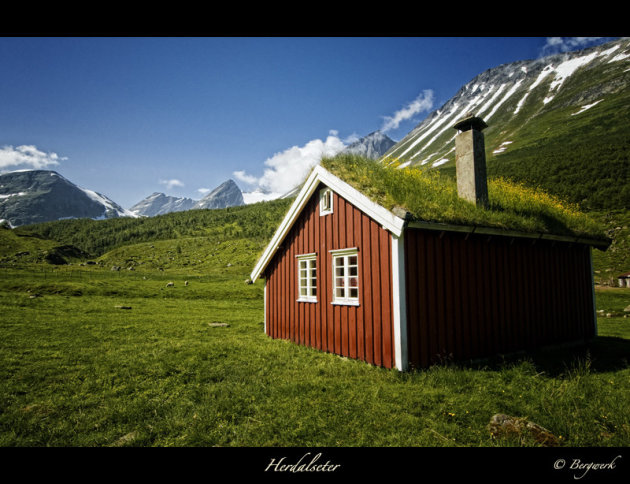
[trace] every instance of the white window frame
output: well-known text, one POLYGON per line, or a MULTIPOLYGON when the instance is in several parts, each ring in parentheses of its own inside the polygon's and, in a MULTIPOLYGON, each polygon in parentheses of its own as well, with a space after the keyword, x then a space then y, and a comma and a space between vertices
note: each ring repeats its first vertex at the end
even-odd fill
POLYGON ((333 192, 330 188, 326 187, 320 190, 320 216, 328 215, 333 213, 333 192))
POLYGON ((338 250, 331 250, 332 260, 332 279, 333 297, 332 304, 357 306, 360 304, 359 299, 360 292, 359 277, 359 256, 357 248, 347 248, 338 250), (356 264, 350 265, 350 257, 356 257, 356 264), (350 286, 350 280, 356 277, 356 286, 350 286), (356 288, 356 296, 351 296, 350 290, 356 288), (351 274, 354 267, 356 274, 351 274), (338 269, 343 268, 340 275, 338 269), (342 296, 338 293, 342 290, 342 296), (343 264, 338 264, 339 260, 343 264), (341 279, 341 285, 338 284, 341 279))
POLYGON ((296 255, 297 263, 297 268, 298 302, 306 302, 317 303, 317 253, 310 253, 308 254, 304 254, 296 255), (302 294, 304 289, 306 294, 302 294))

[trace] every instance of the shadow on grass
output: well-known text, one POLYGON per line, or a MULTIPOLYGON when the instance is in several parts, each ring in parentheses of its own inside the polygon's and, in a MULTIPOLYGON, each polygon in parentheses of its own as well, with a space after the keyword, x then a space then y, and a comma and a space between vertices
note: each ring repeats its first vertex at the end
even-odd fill
POLYGON ((571 346, 562 346, 533 350, 524 351, 509 355, 500 355, 467 362, 452 362, 452 364, 464 368, 483 369, 493 371, 500 371, 506 367, 525 361, 532 363, 538 370, 554 377, 566 375, 569 371, 586 367, 592 373, 601 373, 622 370, 630 367, 630 340, 616 337, 604 337, 600 336, 582 344, 571 346))

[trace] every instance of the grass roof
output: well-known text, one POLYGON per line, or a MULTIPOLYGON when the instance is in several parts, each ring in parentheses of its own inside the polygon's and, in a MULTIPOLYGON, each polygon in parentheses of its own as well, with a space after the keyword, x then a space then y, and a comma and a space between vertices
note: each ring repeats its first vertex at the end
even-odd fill
POLYGON ((412 220, 437 223, 484 227, 530 233, 581 237, 606 241, 603 228, 574 205, 563 201, 539 189, 533 188, 501 178, 488 179, 489 206, 486 210, 458 197, 456 181, 436 170, 413 168, 401 168, 395 160, 382 164, 358 155, 344 154, 322 159, 321 164, 324 168, 360 191, 375 202, 390 210, 400 206, 407 211, 412 220))

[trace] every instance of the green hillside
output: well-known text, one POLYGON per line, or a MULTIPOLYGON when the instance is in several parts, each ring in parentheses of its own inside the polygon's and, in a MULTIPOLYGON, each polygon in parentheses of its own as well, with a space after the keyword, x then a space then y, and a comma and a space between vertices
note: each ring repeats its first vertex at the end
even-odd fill
MULTIPOLYGON (((517 125, 518 119, 504 125, 498 119, 493 124, 502 128, 488 129, 487 138, 488 175, 506 177, 542 188, 580 206, 585 210, 617 209, 621 208, 630 209, 630 124, 630 94, 627 90, 617 96, 603 101, 589 110, 589 117, 571 116, 575 109, 571 107, 561 108, 538 114, 535 122, 517 125), (507 139, 515 140, 504 153, 493 154, 489 147, 497 146, 507 139)), ((566 91, 563 96, 571 96, 571 92, 566 91)))
POLYGON ((20 258, 23 260, 31 262, 44 257, 45 253, 57 244, 53 241, 32 236, 18 235, 17 231, 0 225, 0 259, 7 261, 10 258, 20 258))
POLYGON ((19 265, 35 263, 64 264, 70 261, 76 261, 85 259, 88 255, 76 247, 69 245, 64 245, 54 240, 44 238, 36 234, 31 234, 21 233, 15 230, 10 229, 4 226, 0 226, 0 266, 13 265, 19 265))
MULTIPOLYGON (((591 216, 600 221, 606 229, 607 236, 613 240, 607 251, 593 250, 594 279, 596 283, 615 286, 617 283, 617 275, 624 273, 630 272, 630 211, 626 210, 610 210, 612 211, 591 212, 591 216)), ((626 306, 630 303, 629 299, 626 306)))
POLYGON ((578 204, 585 211, 630 209, 630 88, 630 72, 627 53, 630 49, 629 39, 620 39, 596 48, 535 60, 514 62, 493 68, 481 73, 467 84, 450 100, 430 115, 384 155, 383 160, 393 159, 411 166, 433 167, 454 177, 455 172, 454 131, 452 127, 465 110, 473 111, 487 122, 488 127, 484 129, 488 177, 505 177, 544 190, 569 202, 578 204))
POLYGON ((266 244, 266 240, 255 240, 244 238, 226 239, 209 236, 199 236, 197 237, 185 237, 126 245, 112 250, 99 257, 95 262, 107 269, 150 272, 159 271, 170 274, 206 275, 228 274, 237 273, 248 274, 255 263, 257 257, 262 251, 266 244))
MULTIPOLYGON (((571 115, 577 110, 570 106, 539 112, 523 112, 523 117, 510 117, 505 113, 506 120, 499 113, 484 131, 488 174, 491 178, 500 176, 541 188, 570 202, 579 204, 583 210, 630 209, 630 126, 627 121, 630 117, 630 92, 626 91, 605 100, 588 110, 589 116, 571 115), (507 141, 511 141, 508 149, 500 153, 492 153, 507 141), (534 117, 536 122, 525 122, 534 117)), ((454 152, 448 156, 450 162, 438 168, 443 173, 455 177, 454 152)), ((506 112, 514 107, 506 103, 506 112)), ((571 92, 561 93, 569 98, 571 92)))
MULTIPOLYGON (((85 263, 90 262, 108 270, 134 271, 158 271, 191 275, 218 274, 240 272, 246 277, 287 211, 292 199, 274 201, 216 210, 193 210, 140 219, 122 218, 95 221, 90 219, 63 220, 10 229, 0 229, 0 265, 85 263)), ((496 195, 505 198, 496 201, 505 208, 495 213, 486 213, 458 202, 453 184, 446 177, 437 175, 425 179, 427 175, 410 176, 416 169, 397 170, 385 169, 379 164, 354 156, 323 160, 327 167, 341 175, 350 173, 357 183, 368 193, 390 190, 389 198, 379 202, 385 204, 406 205, 421 217, 457 223, 465 219, 505 228, 547 231, 548 227, 535 225, 548 217, 531 217, 531 202, 520 207, 509 200, 516 195, 530 192, 508 184, 491 184, 496 195), (412 185, 419 180, 426 182, 422 194, 412 185), (507 186, 513 189, 501 195, 507 186)), ((630 217, 627 210, 600 210, 587 213, 595 222, 562 209, 556 216, 565 217, 562 224, 578 233, 596 236, 601 233, 613 240, 607 251, 594 250, 595 282, 613 284, 617 275, 630 269, 630 217)), ((545 208, 543 203, 537 210, 545 208)))
POLYGON ((262 202, 244 206, 210 210, 205 209, 176 212, 158 216, 135 219, 131 218, 120 218, 103 220, 79 219, 62 220, 14 228, 16 234, 33 236, 54 240, 61 244, 74 245, 94 257, 98 257, 113 249, 136 243, 195 237, 203 237, 216 241, 220 241, 245 238, 254 241, 266 241, 270 238, 290 204, 292 199, 282 199, 269 202, 262 202))

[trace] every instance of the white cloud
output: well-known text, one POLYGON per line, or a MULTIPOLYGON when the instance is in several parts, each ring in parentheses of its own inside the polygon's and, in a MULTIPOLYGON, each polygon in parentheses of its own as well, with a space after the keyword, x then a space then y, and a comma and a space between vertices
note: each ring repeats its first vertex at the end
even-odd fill
POLYGON ((542 49, 542 54, 543 56, 583 49, 608 40, 607 38, 599 37, 550 37, 546 39, 546 43, 542 49))
POLYGON ((245 204, 249 204, 256 203, 262 201, 273 200, 281 197, 285 193, 265 193, 261 191, 257 190, 252 192, 244 192, 242 193, 245 204))
POLYGON ((347 137, 343 140, 345 144, 351 144, 361 139, 361 135, 360 137, 357 133, 353 133, 347 137))
POLYGON ((257 183, 258 179, 254 176, 246 174, 245 171, 241 170, 239 171, 234 171, 233 174, 237 179, 247 184, 248 184, 252 185, 257 183))
POLYGON ((257 190, 267 193, 286 193, 304 181, 311 169, 319 163, 322 157, 334 156, 346 146, 338 137, 336 131, 331 131, 325 141, 319 139, 311 140, 303 146, 294 146, 276 154, 263 163, 268 167, 261 177, 257 178, 242 171, 234 171, 234 176, 239 180, 255 186, 257 190))
MULTIPOLYGON (((318 164, 323 157, 331 157, 336 155, 348 145, 361 138, 355 132, 344 139, 340 139, 338 130, 329 130, 326 140, 316 139, 312 140, 301 146, 294 146, 276 154, 264 162, 267 167, 261 177, 248 174, 242 170, 234 171, 233 175, 239 180, 251 186, 251 191, 244 195, 247 204, 263 199, 275 198, 292 190, 305 180, 311 169, 318 164)), ((429 111, 433 106, 433 90, 425 90, 418 97, 392 116, 385 117, 382 132, 397 128, 400 123, 423 111, 429 111)))
POLYGON ((211 189, 207 188, 200 188, 196 190, 198 192, 203 195, 204 195, 211 191, 211 189))
POLYGON ((174 187, 183 187, 184 183, 177 179, 172 179, 168 180, 160 180, 159 183, 165 185, 168 190, 170 190, 174 187))
POLYGON ((13 146, 5 146, 0 149, 0 170, 7 170, 20 168, 39 169, 45 169, 53 165, 59 165, 59 160, 66 160, 66 157, 59 157, 55 152, 46 153, 38 149, 32 145, 21 145, 14 148, 13 146))
POLYGON ((393 114, 393 116, 385 116, 381 131, 386 132, 399 127, 400 123, 409 119, 421 112, 431 110, 433 106, 433 100, 434 94, 432 90, 428 89, 423 91, 420 95, 406 106, 393 114))

